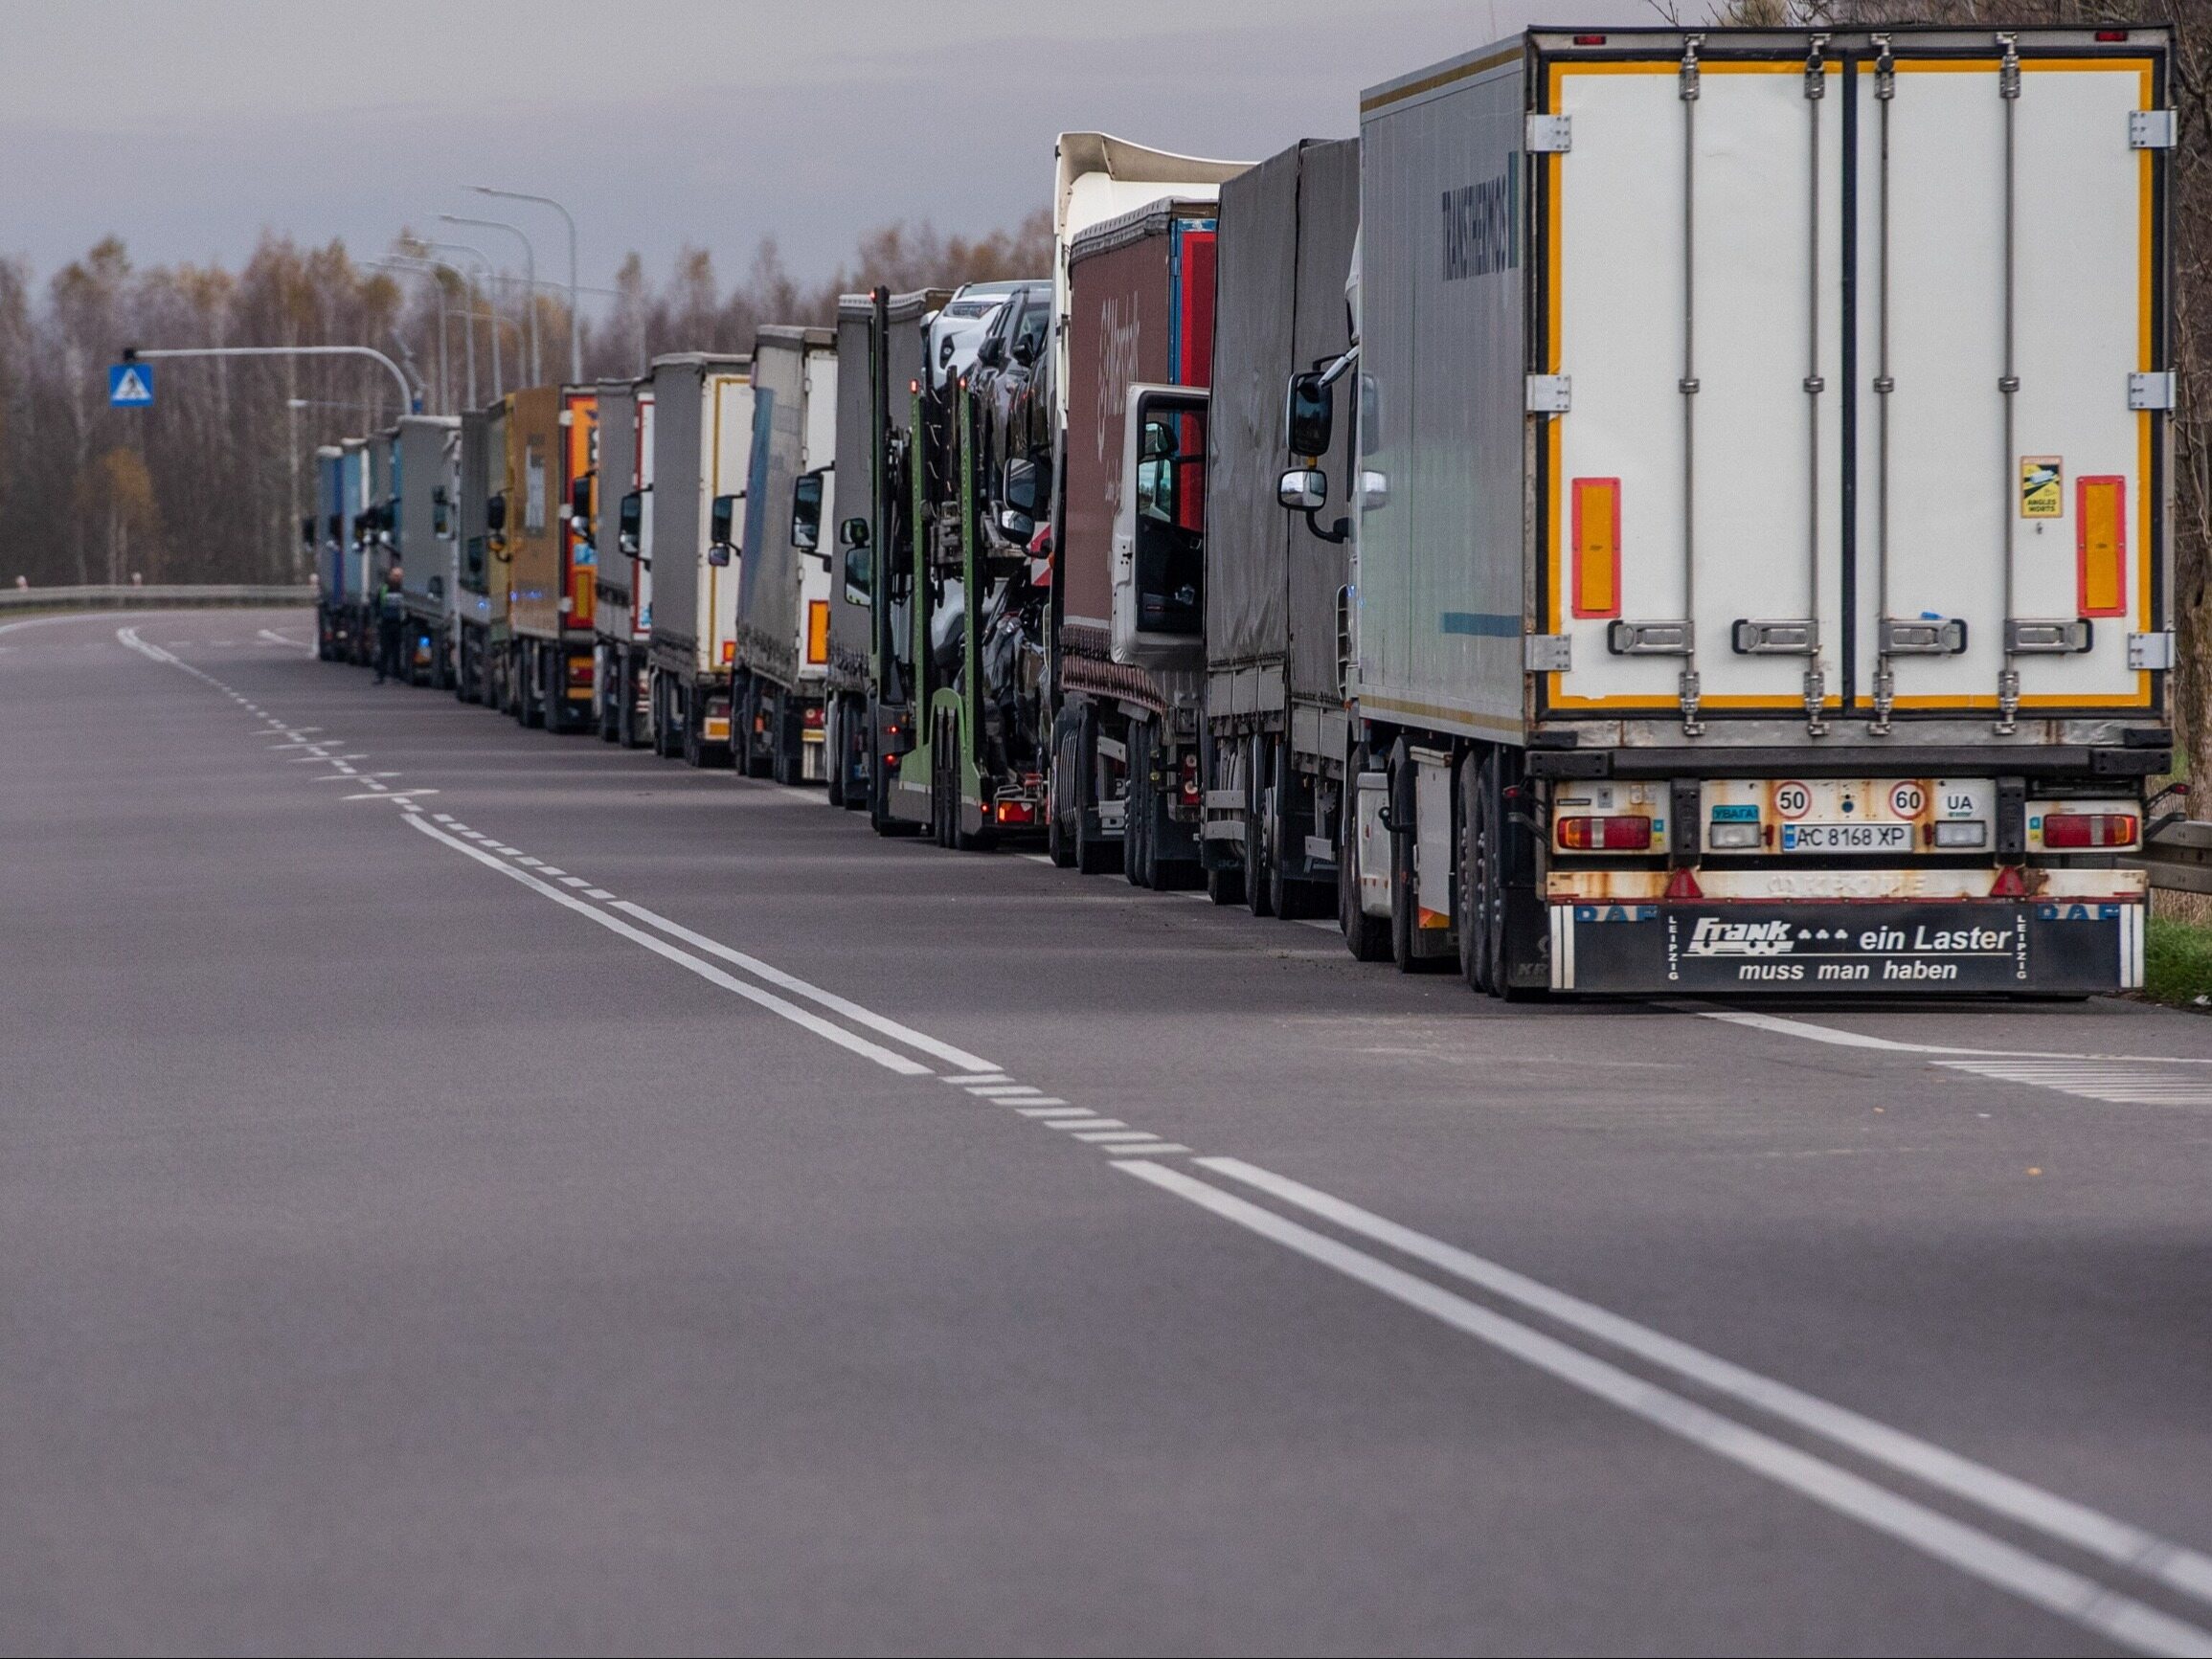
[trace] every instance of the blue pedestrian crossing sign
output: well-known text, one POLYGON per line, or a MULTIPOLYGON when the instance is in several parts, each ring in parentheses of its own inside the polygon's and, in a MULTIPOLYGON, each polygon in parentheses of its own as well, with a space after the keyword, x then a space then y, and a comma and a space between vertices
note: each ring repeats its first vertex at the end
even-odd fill
POLYGON ((128 362, 110 366, 110 403, 112 407, 150 407, 154 401, 154 379, 152 366, 140 362, 128 362))

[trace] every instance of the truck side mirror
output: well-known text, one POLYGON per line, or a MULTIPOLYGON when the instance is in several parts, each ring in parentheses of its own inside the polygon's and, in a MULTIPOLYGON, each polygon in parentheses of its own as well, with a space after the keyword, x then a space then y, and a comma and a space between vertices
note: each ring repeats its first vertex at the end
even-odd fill
POLYGON ((1322 457, 1329 448, 1333 433, 1333 392, 1319 371, 1306 371, 1292 376, 1288 384, 1285 418, 1285 448, 1292 457, 1322 457))
POLYGON ((710 562, 719 565, 727 565, 734 550, 734 505, 739 497, 734 495, 714 497, 711 510, 710 562))
POLYGON ((641 543, 643 496, 641 492, 633 491, 622 496, 618 507, 618 544, 622 553, 633 558, 640 554, 641 543))
POLYGON ((867 518, 855 516, 843 522, 840 527, 839 540, 846 547, 855 549, 866 549, 870 546, 871 534, 867 518))
POLYGON ((505 492, 492 494, 487 500, 485 505, 485 522, 487 530, 495 534, 504 530, 507 519, 507 500, 505 492))
POLYGON ((301 538, 303 547, 312 549, 315 544, 315 520, 311 515, 301 520, 301 538))
POLYGON ((1310 512, 1318 510, 1327 503, 1327 479, 1324 472, 1312 468, 1295 468, 1281 473, 1278 482, 1278 501, 1284 506, 1293 510, 1310 512))
POLYGON ((819 548, 821 516, 824 499, 824 479, 821 470, 801 474, 794 481, 791 537, 793 545, 802 550, 813 551, 819 548))
POLYGON ((571 487, 570 515, 573 524, 588 527, 591 517, 593 487, 593 475, 588 473, 574 480, 571 487))
POLYGON ((848 547, 844 560, 844 597, 847 603, 865 606, 870 602, 872 588, 872 553, 865 539, 848 547))

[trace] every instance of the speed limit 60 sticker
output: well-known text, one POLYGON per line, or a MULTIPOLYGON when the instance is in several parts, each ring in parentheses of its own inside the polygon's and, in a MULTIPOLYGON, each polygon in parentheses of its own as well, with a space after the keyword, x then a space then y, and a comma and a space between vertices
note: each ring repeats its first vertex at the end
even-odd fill
POLYGON ((1898 783, 1892 788, 1889 798, 1890 808, 1895 817, 1906 818, 1917 818, 1927 806, 1927 791, 1920 783, 1907 781, 1898 783))

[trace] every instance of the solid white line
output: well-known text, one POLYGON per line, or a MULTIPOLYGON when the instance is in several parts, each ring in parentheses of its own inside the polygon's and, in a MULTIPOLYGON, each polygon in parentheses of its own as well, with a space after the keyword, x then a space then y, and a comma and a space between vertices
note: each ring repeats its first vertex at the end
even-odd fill
POLYGON ((1745 1011, 1703 1009, 1688 1004, 1662 1005, 1708 1020, 1831 1045, 1919 1054, 2056 1060, 2094 1060, 2145 1062, 2181 1065, 2212 1065, 2212 1058, 2170 1057, 1998 1049, 1920 1043, 1885 1039, 1772 1015, 1745 1011))
POLYGON ((1172 1168, 1128 1158, 1116 1167, 1235 1224, 1330 1268, 1645 1421, 1947 1564, 2109 1638, 2148 1653, 2212 1653, 2212 1634, 1894 1492, 1367 1254, 1172 1168))
POLYGON ((2201 1600, 2212 1602, 2212 1558, 1704 1351, 1465 1250, 1414 1231, 1319 1190, 1232 1157, 1208 1157, 1201 1166, 1316 1214, 1347 1230, 1376 1241, 1722 1395, 1740 1401, 1848 1449, 2065 1543, 2139 1572, 2201 1600))
POLYGON ((570 909, 683 967, 701 977, 904 1077, 931 1075, 929 1068, 900 1054, 865 1040, 783 998, 740 980, 617 918, 437 827, 418 814, 407 820, 422 833, 570 909))
POLYGON ((785 990, 806 998, 885 1036, 971 1072, 992 1070, 990 1062, 892 1020, 690 930, 632 902, 621 901, 613 907, 785 990))

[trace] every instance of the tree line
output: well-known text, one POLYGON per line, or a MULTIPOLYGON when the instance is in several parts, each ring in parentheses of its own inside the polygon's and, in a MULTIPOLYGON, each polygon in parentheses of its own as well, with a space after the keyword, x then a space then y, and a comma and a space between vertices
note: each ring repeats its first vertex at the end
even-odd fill
MULTIPOLYGON (((40 286, 23 261, 0 260, 0 583, 288 582, 307 579, 298 523, 311 512, 316 447, 392 425, 401 412, 399 391, 384 369, 366 359, 306 357, 159 361, 152 408, 110 409, 105 370, 127 347, 370 345, 401 364, 433 413, 461 409, 472 380, 479 402, 529 383, 528 344, 534 320, 548 379, 566 374, 569 332, 566 290, 543 280, 532 295, 518 280, 423 261, 425 243, 404 232, 388 257, 356 258, 340 240, 317 248, 267 234, 242 266, 136 266, 123 239, 108 236, 40 286)), ((852 261, 822 281, 804 282, 788 272, 773 240, 762 241, 742 279, 724 286, 707 251, 686 248, 666 280, 655 283, 635 253, 623 262, 606 304, 580 320, 586 377, 632 376, 665 351, 748 351, 759 324, 832 324, 838 295, 882 282, 899 291, 1050 272, 1050 216, 1040 210, 1014 228, 969 238, 898 222, 864 235, 852 261)))

